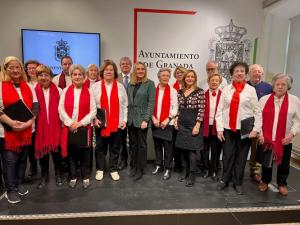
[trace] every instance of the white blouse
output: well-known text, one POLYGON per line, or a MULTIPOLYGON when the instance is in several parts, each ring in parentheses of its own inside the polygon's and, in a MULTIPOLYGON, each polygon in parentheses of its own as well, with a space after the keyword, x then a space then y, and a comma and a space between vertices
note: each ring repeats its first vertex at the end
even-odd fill
MULTIPOLYGON (((290 94, 288 94, 288 106, 287 121, 285 134, 287 135, 291 132, 294 136, 297 135, 300 131, 300 101, 298 97, 294 95, 290 94)), ((272 139, 275 140, 278 121, 280 108, 282 104, 284 97, 279 98, 275 96, 274 97, 274 102, 275 110, 274 121, 272 131, 272 139)), ((260 99, 259 103, 262 111, 264 107, 271 94, 264 96, 260 99)))
MULTIPOLYGON (((258 100, 255 88, 247 84, 246 84, 243 90, 240 94, 240 99, 237 116, 236 129, 240 129, 241 120, 254 116, 255 119, 253 131, 260 132, 262 123, 261 109, 258 100)), ((217 131, 224 131, 224 129, 230 129, 229 122, 229 116, 231 100, 234 93, 235 89, 231 83, 223 89, 217 111, 216 116, 216 125, 217 131)))
MULTIPOLYGON (((126 91, 122 83, 118 82, 117 83, 118 90, 119 104, 119 128, 121 127, 121 123, 124 122, 126 123, 127 121, 128 103, 128 99, 126 91)), ((110 103, 110 99, 112 87, 112 83, 110 84, 106 82, 103 80, 101 80, 92 85, 91 89, 90 89, 93 96, 94 102, 96 102, 96 106, 97 108, 101 108, 100 99, 101 99, 102 87, 102 83, 100 82, 105 82, 106 92, 107 90, 108 104, 110 103)), ((109 106, 110 109, 110 105, 109 106)))
MULTIPOLYGON (((65 101, 65 95, 68 88, 65 88, 62 93, 61 96, 58 109, 61 121, 63 122, 65 126, 71 126, 72 123, 78 120, 79 107, 79 103, 81 91, 81 89, 74 88, 74 107, 71 119, 65 111, 64 103, 65 101)), ((96 107, 94 99, 92 94, 90 94, 90 112, 80 121, 78 122, 81 122, 83 126, 86 126, 90 124, 93 120, 96 114, 96 107)))
MULTIPOLYGON (((178 103, 177 92, 174 88, 170 86, 171 102, 170 104, 169 117, 175 118, 176 114, 177 116, 178 108, 178 103)), ((159 120, 160 118, 162 106, 162 101, 164 93, 164 90, 160 89, 159 90, 159 95, 157 109, 157 115, 158 115, 157 119, 159 120)), ((172 119, 169 123, 169 125, 173 125, 174 123, 174 119, 172 119)))

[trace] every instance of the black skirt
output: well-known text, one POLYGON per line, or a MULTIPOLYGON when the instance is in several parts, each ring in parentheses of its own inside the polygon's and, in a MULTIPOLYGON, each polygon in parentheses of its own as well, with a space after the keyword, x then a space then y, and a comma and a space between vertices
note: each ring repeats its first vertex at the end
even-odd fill
POLYGON ((196 123, 197 116, 198 112, 198 109, 180 109, 178 121, 178 132, 177 134, 175 143, 175 147, 186 150, 194 150, 198 151, 203 149, 203 128, 202 123, 198 135, 192 135, 192 131, 196 123))

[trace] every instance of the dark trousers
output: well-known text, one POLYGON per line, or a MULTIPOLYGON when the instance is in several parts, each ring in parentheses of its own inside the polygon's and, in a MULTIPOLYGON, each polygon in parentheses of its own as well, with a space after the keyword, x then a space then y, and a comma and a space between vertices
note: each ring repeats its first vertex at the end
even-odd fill
POLYGON ((36 132, 32 133, 32 146, 31 144, 28 148, 28 157, 30 165, 30 173, 37 172, 37 160, 35 158, 35 145, 34 147, 35 139, 35 133, 36 132))
POLYGON ((3 187, 4 188, 3 173, 2 160, 2 156, 1 151, 2 153, 2 147, 4 146, 1 146, 0 151, 0 189, 1 191, 3 187))
POLYGON ((139 128, 132 126, 131 125, 128 129, 129 138, 130 154, 132 162, 132 163, 131 167, 139 170, 143 170, 146 166, 147 160, 147 136, 148 128, 144 129, 139 128))
POLYGON ((171 141, 169 141, 158 138, 153 137, 155 148, 155 154, 156 158, 155 161, 156 165, 163 167, 163 166, 167 169, 172 169, 173 153, 173 142, 171 141))
POLYGON ((120 129, 120 148, 121 146, 120 154, 119 159, 120 157, 120 161, 123 161, 127 163, 128 159, 127 142, 127 137, 128 131, 127 126, 124 130, 120 129))
POLYGON ((54 163, 55 175, 56 177, 60 177, 61 175, 61 155, 60 151, 56 152, 52 152, 42 157, 39 161, 41 169, 41 173, 42 177, 46 177, 49 176, 49 162, 50 154, 52 155, 53 165, 54 163))
MULTIPOLYGON (((285 145, 283 151, 283 155, 281 164, 277 166, 277 182, 278 186, 286 186, 287 184, 287 178, 289 174, 290 165, 290 161, 292 148, 292 144, 287 144, 289 145, 285 145)), ((269 168, 262 166, 262 180, 263 182, 268 184, 269 183, 272 181, 272 170, 273 164, 271 168, 269 168)))
POLYGON ((109 148, 109 164, 110 172, 114 172, 117 171, 118 167, 118 160, 120 149, 120 132, 118 131, 114 133, 113 133, 108 137, 103 137, 99 135, 100 131, 101 130, 97 131, 96 140, 95 154, 96 160, 96 170, 99 170, 104 171, 105 165, 105 161, 108 150, 109 148))
POLYGON ((21 152, 19 153, 14 152, 10 151, 4 149, 4 138, 0 138, 0 147, 2 155, 3 171, 4 179, 6 187, 8 192, 17 190, 18 186, 18 185, 22 184, 25 176, 27 161, 28 147, 22 147, 21 152))
POLYGON ((175 145, 176 138, 178 130, 174 129, 173 134, 173 149, 174 165, 174 169, 176 169, 181 170, 183 166, 182 164, 181 153, 181 152, 180 148, 176 148, 175 145))
POLYGON ((197 171, 197 154, 195 150, 183 150, 182 148, 181 152, 181 156, 182 162, 183 167, 186 172, 187 175, 191 173, 191 172, 194 173, 197 171))
POLYGON ((231 181, 234 183, 232 184, 239 186, 243 184, 244 171, 251 142, 250 138, 241 139, 240 131, 238 130, 235 132, 225 128, 224 133, 225 140, 223 144, 223 173, 222 180, 227 183, 231 181))
POLYGON ((220 155, 222 147, 222 143, 219 140, 216 135, 212 135, 212 126, 209 126, 209 137, 203 137, 204 145, 204 147, 202 151, 201 152, 201 158, 203 162, 204 167, 207 171, 208 169, 210 173, 215 173, 217 172, 220 155), (211 159, 209 162, 209 150, 211 150, 211 159))
POLYGON ((80 148, 68 146, 68 150, 70 173, 70 178, 73 179, 77 179, 77 171, 78 165, 80 170, 82 179, 88 179, 90 174, 90 148, 80 148))

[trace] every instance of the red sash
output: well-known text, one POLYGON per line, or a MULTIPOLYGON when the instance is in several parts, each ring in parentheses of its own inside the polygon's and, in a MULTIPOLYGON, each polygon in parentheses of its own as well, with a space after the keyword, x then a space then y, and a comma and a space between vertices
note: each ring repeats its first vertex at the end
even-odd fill
MULTIPOLYGON (((208 89, 205 93, 205 106, 204 119, 203 136, 205 137, 209 137, 209 124, 210 106, 210 100, 209 91, 208 89)), ((216 122, 215 117, 216 113, 220 98, 221 94, 221 90, 218 90, 218 92, 216 104, 214 118, 212 131, 212 135, 217 135, 216 126, 216 122)))
POLYGON ((239 83, 233 80, 232 85, 235 89, 235 91, 232 97, 230 105, 229 118, 229 126, 231 130, 235 132, 236 130, 236 126, 238 110, 239 106, 240 98, 240 94, 243 90, 246 84, 246 81, 239 83))
MULTIPOLYGON (((32 126, 31 126, 26 129, 22 131, 16 132, 18 131, 12 131, 8 132, 4 129, 5 145, 5 149, 11 151, 17 152, 18 154, 21 150, 21 147, 26 146, 28 146, 32 144, 32 126)), ((2 85, 2 95, 4 108, 14 103, 20 99, 20 97, 17 91, 11 82, 4 82, 3 80, 2 85)), ((25 81, 20 81, 20 88, 23 101, 28 108, 32 110, 33 100, 33 96, 31 90, 25 81)))
POLYGON ((277 124, 275 141, 272 140, 272 135, 275 113, 274 93, 272 93, 266 103, 262 112, 262 122, 263 120, 262 129, 265 143, 264 147, 267 149, 272 149, 274 152, 274 157, 275 163, 280 164, 281 164, 283 153, 283 149, 284 147, 282 143, 282 139, 284 139, 286 130, 286 126, 288 110, 289 103, 288 100, 288 94, 285 94, 282 104, 280 108, 278 119, 278 124, 277 124))
POLYGON ((39 113, 37 119, 36 127, 35 150, 35 158, 39 159, 45 155, 53 151, 57 151, 60 145, 61 131, 61 123, 59 117, 58 109, 59 101, 60 97, 58 89, 52 82, 49 88, 49 101, 48 118, 47 115, 47 111, 45 98, 42 86, 38 83, 35 89, 40 108, 39 109, 39 113))
POLYGON ((66 86, 66 81, 64 72, 62 71, 60 75, 59 80, 58 86, 59 88, 64 89, 66 86))
POLYGON ((100 102, 101 108, 105 109, 107 118, 106 123, 106 127, 101 129, 101 136, 106 137, 111 136, 109 135, 113 132, 117 132, 119 124, 119 115, 120 111, 119 106, 119 102, 118 89, 117 82, 115 79, 112 84, 112 88, 110 96, 110 100, 108 104, 108 98, 104 79, 101 83, 101 95, 100 102))
POLYGON ((177 79, 173 86, 176 91, 178 92, 180 89, 180 84, 178 80, 177 79))
MULTIPOLYGON (((171 101, 171 93, 170 86, 167 84, 164 90, 163 95, 161 109, 160 117, 159 122, 161 122, 165 120, 165 119, 169 117, 171 101)), ((160 88, 158 87, 160 86, 158 83, 156 90, 155 102, 154 111, 154 115, 157 119, 158 118, 157 111, 158 107, 159 91, 160 88)))

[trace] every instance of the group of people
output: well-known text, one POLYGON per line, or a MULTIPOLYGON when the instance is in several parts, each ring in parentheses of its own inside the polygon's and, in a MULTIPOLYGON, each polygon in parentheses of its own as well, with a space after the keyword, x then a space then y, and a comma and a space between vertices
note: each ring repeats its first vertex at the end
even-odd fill
POLYGON ((263 67, 257 64, 249 66, 243 62, 236 62, 231 65, 230 72, 232 79, 230 85, 218 71, 218 63, 211 61, 206 64, 207 79, 198 82, 196 71, 177 66, 173 74, 176 80, 175 84, 170 84, 171 70, 167 68, 160 69, 157 75, 159 82, 156 86, 147 76, 147 67, 141 62, 137 62, 133 66, 129 57, 123 57, 120 61, 121 74, 113 60, 105 60, 99 69, 95 64, 89 65, 86 70, 80 65, 73 64, 72 57, 66 56, 61 59, 62 72, 54 77, 50 68, 34 60, 27 61, 24 67, 18 58, 11 56, 5 58, 1 70, 0 95, 0 145, 2 166, 0 184, 2 190, 6 189, 5 196, 12 205, 21 201, 20 197, 29 193, 23 184, 28 157, 30 163, 29 176, 37 175, 37 159, 41 168, 41 178, 37 188, 44 188, 49 180, 49 159, 52 154, 57 186, 63 186, 62 165, 66 164, 69 170, 69 188, 75 188, 78 183, 78 178, 82 178, 83 188, 89 188, 94 155, 96 169, 95 178, 98 182, 104 178, 104 173, 108 170, 113 181, 121 180, 119 171, 129 166, 129 175, 134 180, 139 180, 143 177, 147 163, 147 142, 148 130, 152 130, 155 152, 155 165, 152 175, 157 175, 163 172, 162 179, 167 181, 171 176, 173 170, 180 173, 178 180, 189 187, 194 185, 199 166, 203 177, 209 177, 218 182, 217 189, 223 191, 231 182, 238 194, 243 194, 243 179, 248 153, 251 146, 250 172, 252 178, 259 183, 259 190, 265 192, 272 179, 272 167, 260 166, 255 162, 255 153, 258 146, 266 151, 272 151, 277 168, 277 180, 279 191, 282 195, 287 195, 287 180, 293 139, 300 131, 300 102, 298 97, 288 93, 292 84, 292 77, 279 73, 272 78, 272 85, 262 81, 263 67), (20 99, 32 113, 32 117, 26 121, 9 117, 5 112, 6 107, 16 104, 20 99), (247 135, 243 136, 242 123, 249 120, 253 122, 247 135), (222 150, 222 175, 218 175, 219 161, 222 150), (107 167, 105 159, 109 151, 109 158, 107 167), (129 139, 129 151, 127 151, 127 139, 129 139), (250 79, 247 81, 248 72, 250 79))

